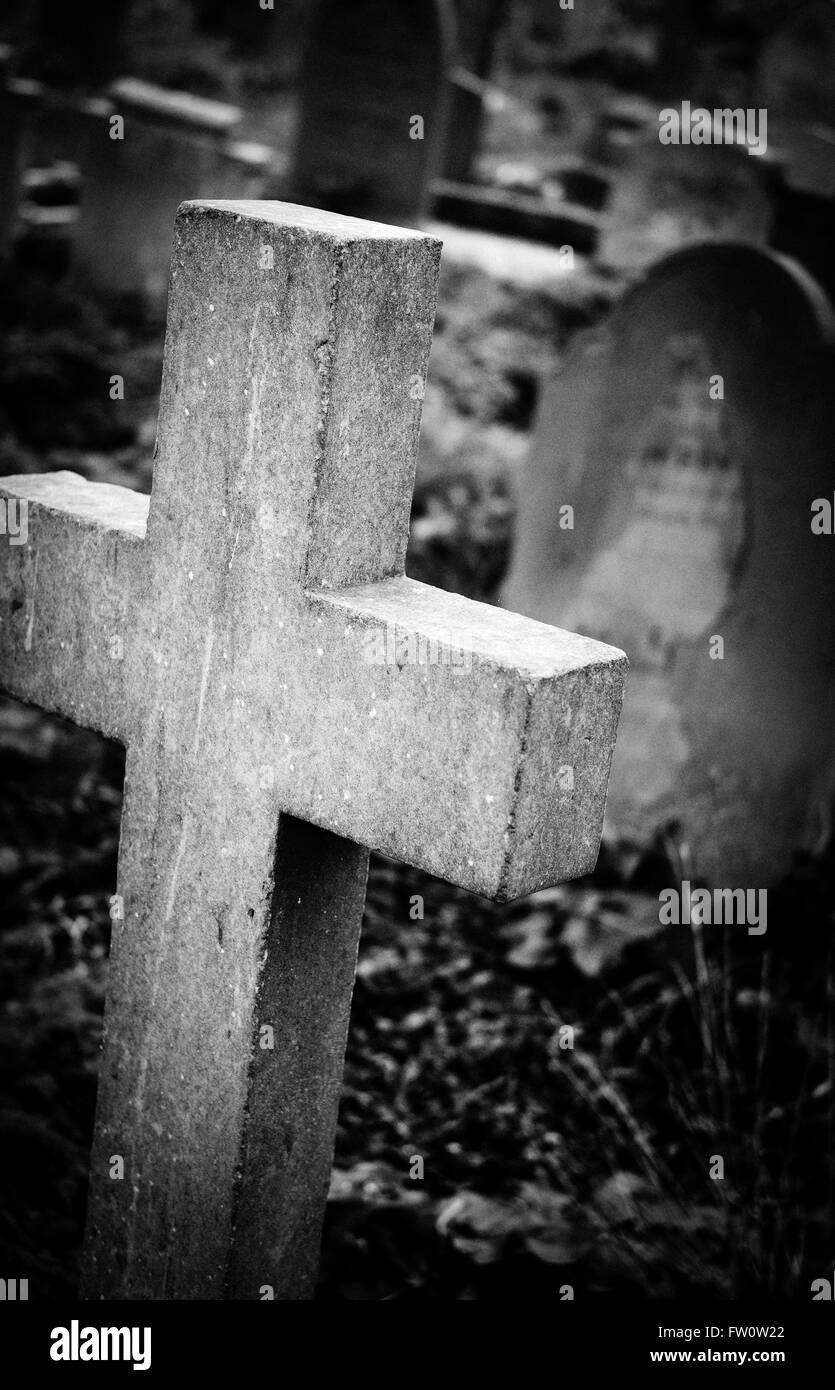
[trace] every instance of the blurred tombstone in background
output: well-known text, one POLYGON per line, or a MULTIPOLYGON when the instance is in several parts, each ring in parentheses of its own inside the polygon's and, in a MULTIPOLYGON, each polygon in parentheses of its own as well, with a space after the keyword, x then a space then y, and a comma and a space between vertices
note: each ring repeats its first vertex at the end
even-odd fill
POLYGON ((546 94, 543 105, 554 116, 563 147, 562 158, 573 153, 584 160, 605 164, 617 158, 618 145, 625 133, 631 132, 635 108, 641 107, 639 122, 642 129, 646 119, 646 102, 631 93, 613 94, 610 78, 611 54, 619 26, 617 7, 611 0, 590 4, 577 4, 570 11, 544 0, 536 0, 532 14, 531 34, 534 39, 548 44, 551 55, 549 68, 556 64, 558 75, 550 81, 554 92, 546 94))
POLYGON ((511 0, 459 0, 456 7, 457 65, 452 71, 447 137, 443 154, 442 174, 445 179, 458 182, 469 182, 473 177, 474 167, 483 135, 486 111, 485 100, 486 83, 490 76, 497 42, 511 7, 511 0))
POLYGON ((752 105, 757 53, 768 18, 767 7, 754 0, 715 0, 707 5, 701 0, 665 0, 658 13, 659 23, 657 54, 652 89, 663 105, 686 100, 710 109, 752 105))
POLYGON ((10 45, 1 45, 0 50, 0 130, 2 134, 0 141, 0 257, 7 255, 16 231, 24 158, 22 123, 19 116, 17 100, 11 89, 12 74, 14 61, 14 52, 10 45))
POLYGON ((761 245, 767 242, 771 227, 773 202, 769 175, 760 158, 749 155, 743 145, 718 143, 707 145, 661 145, 657 132, 633 146, 615 180, 607 212, 607 224, 599 246, 598 261, 606 268, 629 274, 645 269, 657 258, 690 243, 705 240, 738 239, 761 245))
POLYGON ((10 75, 7 70, 0 91, 0 108, 4 138, 0 145, 0 176, 2 183, 0 226, 0 258, 10 258, 22 236, 39 245, 39 261, 66 270, 69 263, 70 249, 77 222, 81 177, 82 152, 91 126, 105 130, 110 107, 105 100, 76 91, 49 86, 33 78, 10 75))
POLYGON ((769 140, 784 165, 786 181, 791 188, 829 198, 835 197, 835 6, 828 0, 816 0, 794 11, 782 25, 773 32, 764 44, 760 56, 757 86, 757 102, 768 109, 769 140))
POLYGON ((79 271, 94 284, 118 292, 139 292, 161 307, 165 304, 175 212, 185 198, 259 198, 270 168, 270 150, 233 140, 242 115, 237 107, 164 89, 131 78, 112 84, 107 107, 90 115, 80 144, 83 182, 76 259, 79 271), (124 120, 124 138, 113 138, 114 118, 124 120))
POLYGON ((609 790, 609 828, 619 834, 643 836, 674 820, 691 848, 695 872, 719 886, 764 886, 780 878, 796 848, 810 848, 819 836, 833 795, 832 703, 835 695, 835 552, 831 536, 812 533, 812 503, 832 495, 831 441, 835 432, 833 321, 828 301, 803 272, 762 249, 718 244, 687 248, 663 260, 625 294, 607 326, 580 342, 544 395, 530 461, 520 487, 515 562, 502 601, 527 616, 621 644, 632 665, 609 790))
POLYGON ((659 6, 656 60, 653 78, 653 90, 663 104, 669 100, 694 99, 697 95, 691 85, 697 48, 701 39, 705 16, 705 7, 701 0, 664 0, 663 6, 659 6))
POLYGON ((454 9, 450 0, 317 0, 302 65, 299 122, 291 188, 298 202, 386 223, 413 226, 427 211, 429 180, 443 168, 450 103, 449 76, 455 53, 454 9))
POLYGON ((835 6, 827 0, 817 0, 796 9, 769 35, 760 52, 755 101, 768 110, 769 142, 783 173, 773 245, 800 260, 821 282, 830 294, 835 294, 835 270, 831 249, 835 240, 835 6))
POLYGON ((740 15, 718 12, 694 0, 673 0, 659 9, 652 82, 653 100, 614 101, 605 109, 597 139, 602 142, 601 155, 614 165, 605 227, 598 252, 598 262, 607 269, 629 274, 641 271, 659 257, 697 241, 735 239, 765 245, 773 227, 774 171, 767 157, 767 139, 753 156, 744 142, 747 104, 752 78, 757 29, 740 15), (661 114, 666 108, 682 112, 684 102, 692 113, 709 111, 713 117, 708 144, 703 130, 687 129, 678 143, 661 143, 661 114), (719 112, 740 110, 740 129, 724 130, 719 112), (622 108, 633 120, 618 123, 616 116, 622 108))
MULTIPOLYGON (((103 95, 89 95, 80 80, 62 86, 12 74, 17 56, 7 47, 0 56, 0 105, 4 134, 0 164, 3 213, 0 222, 0 256, 9 257, 19 235, 36 248, 38 261, 64 271, 72 263, 86 281, 107 291, 144 294, 160 309, 165 305, 174 214, 185 198, 262 198, 271 175, 274 157, 269 147, 235 138, 243 116, 238 107, 129 78, 112 83, 103 95)), ((119 8, 120 23, 126 18, 126 7, 119 8)))

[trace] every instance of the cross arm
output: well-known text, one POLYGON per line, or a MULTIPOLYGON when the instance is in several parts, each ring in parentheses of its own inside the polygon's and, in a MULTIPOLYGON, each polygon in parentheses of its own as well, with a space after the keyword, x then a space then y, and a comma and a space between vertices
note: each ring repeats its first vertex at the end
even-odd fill
POLYGON ((319 702, 296 737, 298 777, 287 779, 292 812, 427 870, 475 892, 504 901, 590 871, 596 862, 610 766, 628 662, 623 652, 594 641, 400 577, 308 596, 316 616, 317 650, 336 654, 322 674, 319 702), (318 764, 304 749, 327 748, 327 758, 318 764))
POLYGON ((130 695, 125 655, 129 643, 148 506, 148 497, 110 484, 93 484, 68 471, 39 475, 12 476, 0 479, 0 512, 6 520, 6 535, 0 535, 0 683, 9 693, 113 737, 125 739, 130 695))

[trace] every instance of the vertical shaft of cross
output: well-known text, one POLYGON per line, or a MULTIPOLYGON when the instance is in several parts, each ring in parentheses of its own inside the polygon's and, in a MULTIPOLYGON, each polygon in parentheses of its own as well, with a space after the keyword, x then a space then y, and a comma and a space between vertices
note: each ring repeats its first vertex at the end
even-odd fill
MULTIPOLYGON (((278 815, 255 786, 250 800, 230 786, 228 764, 216 792, 210 747, 224 737, 220 719, 206 721, 207 746, 182 745, 181 731, 162 710, 156 725, 128 748, 117 883, 122 920, 113 921, 104 1039, 91 1165, 82 1295, 89 1298, 222 1299, 230 1245, 260 982, 269 935, 278 815)), ((216 708, 219 684, 209 675, 204 698, 216 708)))
MULTIPOLYGON (((281 817, 272 865, 269 909, 214 900, 212 920, 189 913, 166 920, 161 911, 138 920, 131 933, 130 895, 126 897, 127 930, 113 944, 108 1007, 109 1035, 100 1080, 82 1294, 88 1298, 221 1299, 307 1299, 313 1292, 333 1144, 368 861, 367 850, 291 817, 281 817), (124 1177, 113 1177, 115 1156, 124 1159, 124 1177), (188 996, 179 984, 193 970, 188 996)), ((250 822, 242 827, 248 838, 265 843, 250 822)), ((127 806, 124 833, 138 838, 127 806)), ((125 865, 123 876, 128 884, 141 865, 125 865)))
POLYGON ((282 816, 278 839, 273 910, 256 1010, 256 1033, 250 1071, 245 1129, 225 1296, 233 1299, 309 1297, 314 1290, 323 1211, 328 1188, 339 1095, 367 874, 368 851, 348 841, 293 817, 282 816))

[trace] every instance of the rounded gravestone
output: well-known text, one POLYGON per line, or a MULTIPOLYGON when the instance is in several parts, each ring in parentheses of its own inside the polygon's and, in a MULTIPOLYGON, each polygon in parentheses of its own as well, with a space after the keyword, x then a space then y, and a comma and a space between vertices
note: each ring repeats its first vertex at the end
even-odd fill
POLYGON ((448 104, 447 70, 452 58, 452 13, 448 0, 319 0, 310 29, 301 76, 300 110, 292 184, 295 197, 302 203, 388 223, 412 225, 425 213, 429 179, 442 167, 448 104))
POLYGON ((832 441, 835 436, 835 328, 827 300, 802 271, 768 252, 739 244, 685 248, 662 261, 623 296, 607 327, 582 340, 545 396, 520 497, 515 560, 503 602, 523 614, 609 641, 627 651, 631 667, 610 784, 608 814, 612 832, 643 837, 671 819, 679 822, 692 852, 695 871, 719 886, 759 887, 775 880, 790 865, 793 849, 813 846, 826 823, 835 781, 835 536, 812 533, 814 499, 833 497, 832 441))

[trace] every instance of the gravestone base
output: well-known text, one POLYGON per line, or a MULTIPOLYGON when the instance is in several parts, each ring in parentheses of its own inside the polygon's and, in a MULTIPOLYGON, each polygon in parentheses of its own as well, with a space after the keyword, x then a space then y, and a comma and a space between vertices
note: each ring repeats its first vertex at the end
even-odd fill
POLYGON ((539 242, 552 246, 569 246, 579 255, 590 255, 597 246, 603 220, 602 215, 589 208, 565 202, 550 204, 543 199, 513 195, 472 185, 455 184, 438 180, 432 186, 434 217, 457 225, 539 242))

